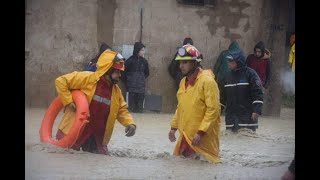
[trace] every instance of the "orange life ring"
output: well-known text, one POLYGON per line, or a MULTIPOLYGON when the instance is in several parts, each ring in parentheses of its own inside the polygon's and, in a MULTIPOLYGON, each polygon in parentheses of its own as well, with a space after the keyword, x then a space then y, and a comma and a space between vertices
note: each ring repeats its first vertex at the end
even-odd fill
POLYGON ((59 96, 55 98, 48 108, 44 116, 39 133, 40 133, 40 141, 44 143, 49 143, 65 148, 70 148, 76 141, 79 136, 82 132, 85 126, 89 121, 88 122, 89 112, 89 106, 88 102, 84 93, 79 90, 74 90, 70 93, 72 93, 72 98, 76 105, 76 114, 75 119, 68 133, 61 139, 57 141, 52 139, 52 128, 55 120, 59 112, 63 107, 63 105, 61 101, 59 96))

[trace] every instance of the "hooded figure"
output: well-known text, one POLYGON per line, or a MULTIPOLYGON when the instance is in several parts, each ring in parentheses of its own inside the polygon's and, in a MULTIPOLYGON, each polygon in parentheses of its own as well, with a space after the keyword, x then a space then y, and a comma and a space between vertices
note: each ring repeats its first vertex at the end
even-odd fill
POLYGON ((259 76, 260 80, 261 79, 263 87, 267 89, 269 87, 271 75, 271 60, 270 62, 271 53, 270 51, 266 49, 264 43, 261 41, 257 43, 254 48, 254 54, 250 54, 247 58, 246 62, 247 66, 255 70, 259 76))
POLYGON ((94 58, 85 66, 84 71, 94 71, 92 72, 96 71, 97 67, 96 66, 97 61, 99 57, 105 50, 110 49, 111 51, 111 47, 105 43, 102 43, 100 47, 99 54, 94 58))
POLYGON ((128 101, 130 113, 131 112, 143 113, 143 103, 145 95, 145 81, 146 79, 149 75, 149 68, 147 60, 144 58, 145 50, 145 45, 139 42, 135 42, 134 46, 133 55, 126 60, 125 63, 126 71, 125 69, 124 74, 122 79, 125 83, 127 88, 127 92, 129 92, 129 99, 128 101))
POLYGON ((226 74, 221 83, 220 100, 222 110, 226 108, 225 114, 225 118, 226 128, 232 130, 236 132, 241 128, 246 128, 250 129, 254 131, 258 128, 258 118, 261 114, 263 102, 263 95, 261 81, 259 77, 255 71, 245 65, 245 57, 243 51, 227 55, 229 68, 231 71, 226 74))
POLYGON ((241 50, 238 43, 234 41, 229 45, 228 49, 221 52, 215 64, 213 70, 214 75, 215 73, 216 80, 219 86, 219 88, 221 88, 220 85, 222 80, 226 73, 227 73, 231 70, 229 70, 226 56, 229 54, 236 54, 241 52, 241 50))
POLYGON ((75 143, 71 148, 79 151, 81 147, 83 151, 104 154, 108 154, 107 145, 111 137, 116 119, 124 126, 126 127, 126 136, 130 136, 134 135, 136 126, 132 117, 129 113, 120 89, 117 83, 121 75, 119 70, 124 70, 124 58, 119 54, 110 50, 105 50, 98 59, 97 64, 97 69, 95 72, 83 71, 79 72, 75 71, 71 73, 60 76, 55 81, 55 86, 59 96, 64 106, 66 106, 64 115, 58 128, 58 131, 56 137, 58 140, 67 135, 75 119, 75 105, 72 98, 71 90, 76 89, 82 91, 85 95, 89 104, 89 109, 90 113, 89 122, 77 139, 75 143))

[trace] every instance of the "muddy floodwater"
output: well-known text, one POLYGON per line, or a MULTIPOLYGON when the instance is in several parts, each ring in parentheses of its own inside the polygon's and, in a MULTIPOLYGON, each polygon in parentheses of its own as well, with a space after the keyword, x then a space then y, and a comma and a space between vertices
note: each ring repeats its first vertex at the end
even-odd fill
MULTIPOLYGON (((132 137, 125 137, 124 128, 118 123, 115 124, 115 128, 111 139, 108 146, 110 155, 91 154, 86 152, 60 148, 56 146, 45 144, 41 144, 39 140, 39 128, 46 109, 26 108, 25 113, 25 179, 30 180, 42 180, 46 179, 51 180, 62 180, 127 179, 179 179, 183 180, 190 179, 194 180, 207 179, 241 179, 245 180, 252 179, 279 179, 286 170, 294 156, 295 140, 295 128, 294 109, 283 109, 280 118, 260 117, 259 122, 259 128, 255 134, 250 131, 243 130, 236 134, 225 131, 224 117, 221 118, 220 154, 222 163, 218 164, 212 164, 202 160, 190 159, 172 155, 175 143, 171 143, 168 139, 168 134, 170 121, 173 114, 146 113, 142 114, 132 114, 137 126, 136 134, 132 137)), ((61 116, 61 112, 56 120, 53 129, 53 136, 55 135, 61 116)))

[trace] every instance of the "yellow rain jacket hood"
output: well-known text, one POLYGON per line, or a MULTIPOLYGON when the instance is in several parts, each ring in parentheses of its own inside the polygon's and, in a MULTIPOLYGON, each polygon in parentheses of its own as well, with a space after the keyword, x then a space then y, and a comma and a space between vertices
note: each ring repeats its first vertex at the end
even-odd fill
MULTIPOLYGON (((82 72, 75 71, 71 73, 63 75, 59 77, 55 80, 55 86, 59 96, 64 106, 72 102, 73 102, 71 92, 69 91, 77 89, 82 91, 86 96, 89 103, 91 102, 96 88, 97 83, 101 76, 105 74, 113 65, 113 60, 117 53, 111 50, 107 50, 102 53, 98 59, 97 64, 97 69, 95 72, 85 71, 80 71, 82 72)), ((106 127, 102 144, 107 145, 111 137, 116 119, 124 126, 131 124, 135 124, 133 119, 131 115, 127 109, 127 105, 122 95, 121 90, 117 84, 113 84, 112 91, 110 109, 109 115, 107 120, 106 127)), ((75 112, 67 108, 62 119, 60 123, 59 128, 64 134, 67 134, 72 124, 75 119, 75 112)))
POLYGON ((179 89, 177 93, 178 105, 174 116, 171 122, 171 128, 178 128, 180 134, 173 155, 179 155, 179 151, 182 138, 183 134, 187 142, 192 149, 197 152, 201 154, 209 160, 215 163, 220 162, 219 152, 220 122, 220 104, 219 90, 217 84, 214 80, 214 76, 211 70, 204 70, 200 69, 199 73, 193 86, 189 85, 186 89, 185 84, 186 76, 181 80, 179 89), (199 146, 192 146, 192 139, 193 137, 199 130, 206 132, 201 138, 199 146))

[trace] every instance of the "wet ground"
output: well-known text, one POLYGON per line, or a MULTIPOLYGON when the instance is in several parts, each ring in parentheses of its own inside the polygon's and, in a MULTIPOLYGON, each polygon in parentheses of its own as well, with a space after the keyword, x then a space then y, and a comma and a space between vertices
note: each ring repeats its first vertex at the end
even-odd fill
MULTIPOLYGON (((260 117, 259 122, 259 128, 255 134, 250 131, 243 130, 236 134, 225 131, 224 120, 222 116, 220 146, 220 154, 222 163, 218 164, 212 164, 202 160, 188 159, 181 157, 172 155, 175 143, 171 143, 168 139, 168 135, 169 125, 172 114, 161 114, 155 113, 133 114, 135 120, 137 125, 137 130, 135 136, 131 137, 125 137, 124 128, 118 123, 116 123, 113 135, 108 146, 110 155, 104 155, 94 154, 68 149, 64 149, 51 145, 39 143, 39 128, 46 109, 42 109, 30 108, 25 110, 26 117, 25 136, 25 175, 27 180, 48 179, 52 180, 61 179, 67 180, 72 179, 76 180, 81 179, 91 180, 96 179, 182 179, 241 179, 245 180, 252 179, 279 179, 286 170, 294 156, 295 140, 295 127, 294 110, 290 109, 283 109, 282 113, 280 118, 260 117)), ((53 129, 54 135, 61 115, 59 115, 53 129)))

